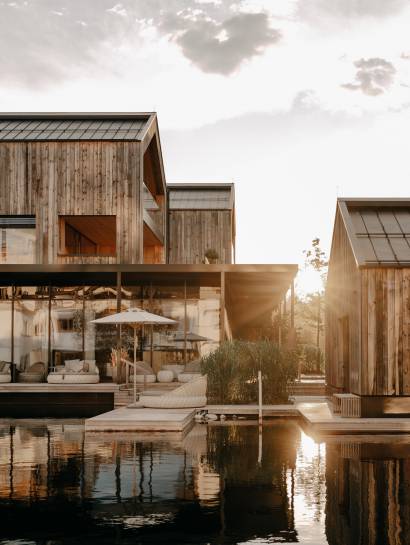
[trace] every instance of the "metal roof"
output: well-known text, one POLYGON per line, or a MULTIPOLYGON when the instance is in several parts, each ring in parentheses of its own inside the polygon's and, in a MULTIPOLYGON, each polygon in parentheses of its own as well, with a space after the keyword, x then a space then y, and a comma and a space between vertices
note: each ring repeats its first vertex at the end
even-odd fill
POLYGON ((338 206, 348 233, 354 255, 359 266, 373 265, 410 266, 410 199, 374 199, 370 200, 362 199, 338 199, 338 206))
POLYGON ((234 188, 233 184, 204 184, 199 183, 197 184, 168 184, 168 206, 170 210, 232 210, 234 206, 234 188))
POLYGON ((48 114, 44 113, 34 114, 0 114, 0 141, 55 141, 102 140, 115 141, 142 140, 151 121, 151 114, 134 114, 92 113, 76 114, 72 113, 60 114, 48 114))

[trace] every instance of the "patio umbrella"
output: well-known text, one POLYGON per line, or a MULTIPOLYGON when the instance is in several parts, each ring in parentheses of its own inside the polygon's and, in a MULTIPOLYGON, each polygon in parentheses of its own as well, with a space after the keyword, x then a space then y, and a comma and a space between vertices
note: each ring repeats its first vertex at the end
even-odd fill
MULTIPOLYGON (((175 320, 148 312, 139 308, 130 308, 125 311, 107 316, 92 321, 90 323, 112 325, 130 325, 134 330, 134 404, 136 401, 136 363, 137 341, 137 328, 143 325, 171 325, 177 323, 175 320)), ((144 376, 144 388, 145 386, 145 374, 144 376)))
MULTIPOLYGON (((212 339, 207 338, 192 332, 187 332, 186 336, 186 340, 189 342, 194 342, 211 341, 212 339)), ((176 341, 184 341, 185 339, 185 335, 183 331, 179 331, 175 334, 174 339, 176 341)))
MULTIPOLYGON (((200 342, 211 341, 212 341, 212 339, 205 337, 202 336, 191 331, 190 331, 186 333, 186 342, 190 342, 192 347, 200 342)), ((184 331, 177 331, 174 337, 174 341, 181 342, 185 342, 185 335, 184 331)), ((199 350, 198 346, 196 346, 196 350, 199 355, 199 350)), ((185 353, 184 360, 186 364, 186 355, 185 353)), ((186 345, 185 347, 185 351, 186 353, 186 345)))

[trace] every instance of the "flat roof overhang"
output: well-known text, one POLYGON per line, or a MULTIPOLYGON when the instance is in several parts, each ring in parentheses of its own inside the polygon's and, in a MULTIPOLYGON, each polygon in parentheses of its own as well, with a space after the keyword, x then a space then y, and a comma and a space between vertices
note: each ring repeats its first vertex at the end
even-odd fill
POLYGON ((240 293, 249 298, 270 295, 276 292, 277 296, 289 287, 298 270, 298 266, 294 264, 254 265, 182 265, 161 264, 157 265, 99 264, 69 264, 47 265, 8 264, 0 266, 0 286, 19 285, 117 285, 117 273, 121 273, 121 285, 152 282, 156 284, 176 285, 182 283, 186 280, 195 285, 212 286, 219 286, 221 282, 221 273, 225 273, 225 279, 230 288, 232 298, 239 297, 240 293))

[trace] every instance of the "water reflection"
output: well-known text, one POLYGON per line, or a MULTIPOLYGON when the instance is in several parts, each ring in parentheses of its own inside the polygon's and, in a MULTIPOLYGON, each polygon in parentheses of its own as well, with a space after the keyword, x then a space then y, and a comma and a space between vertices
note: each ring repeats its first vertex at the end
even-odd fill
POLYGON ((351 437, 342 439, 333 439, 328 442, 328 461, 326 471, 327 492, 326 511, 326 534, 331 545, 407 545, 410 541, 410 438, 390 437, 361 438, 351 437))
POLYGON ((3 421, 0 428, 0 544, 27 543, 40 545, 116 543, 121 545, 136 544, 238 544, 303 543, 337 545, 403 545, 410 542, 410 442, 406 439, 377 438, 376 442, 360 437, 335 437, 320 443, 314 441, 299 428, 296 422, 278 420, 264 425, 261 450, 257 426, 243 422, 196 426, 182 441, 172 435, 114 434, 84 434, 82 421, 3 421))

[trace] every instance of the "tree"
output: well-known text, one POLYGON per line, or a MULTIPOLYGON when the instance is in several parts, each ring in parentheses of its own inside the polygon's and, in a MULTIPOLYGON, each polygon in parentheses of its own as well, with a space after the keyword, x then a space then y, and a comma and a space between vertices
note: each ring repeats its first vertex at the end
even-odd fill
POLYGON ((307 314, 306 318, 315 322, 316 332, 317 366, 318 373, 320 369, 321 352, 320 351, 320 335, 323 330, 323 317, 324 295, 328 265, 328 260, 326 254, 321 248, 319 238, 314 238, 311 247, 303 252, 305 256, 305 268, 311 268, 320 276, 321 284, 320 288, 315 293, 307 294, 307 314))

